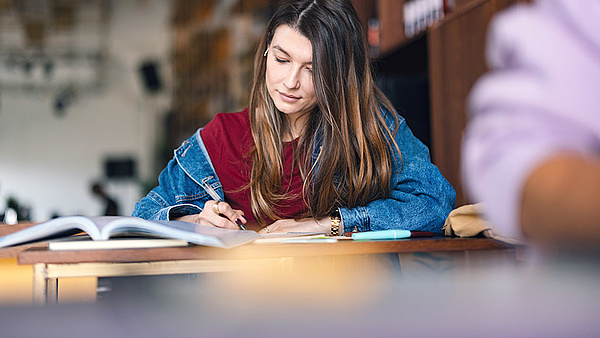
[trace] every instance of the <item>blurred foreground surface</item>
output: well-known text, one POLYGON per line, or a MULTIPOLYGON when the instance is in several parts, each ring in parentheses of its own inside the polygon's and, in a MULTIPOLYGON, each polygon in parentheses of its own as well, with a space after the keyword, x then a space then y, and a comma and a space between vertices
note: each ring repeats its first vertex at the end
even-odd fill
POLYGON ((264 266, 254 267, 240 272, 111 279, 113 290, 102 296, 93 304, 66 304, 51 306, 0 306, 1 337, 28 337, 33 336, 56 337, 187 337, 191 336, 264 337, 388 337, 394 336, 421 337, 600 337, 600 264, 595 261, 567 260, 537 265, 495 265, 453 273, 439 273, 426 276, 405 276, 399 266, 369 264, 370 268, 356 269, 332 268, 331 262, 316 260, 294 262, 293 269, 264 266))

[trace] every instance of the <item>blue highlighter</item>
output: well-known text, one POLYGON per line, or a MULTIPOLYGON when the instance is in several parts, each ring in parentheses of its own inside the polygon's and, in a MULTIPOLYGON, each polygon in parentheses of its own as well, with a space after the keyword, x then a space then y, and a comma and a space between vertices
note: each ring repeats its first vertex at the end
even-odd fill
POLYGON ((352 240, 391 240, 407 238, 411 237, 411 232, 408 230, 382 230, 380 231, 376 231, 358 232, 352 234, 352 240))

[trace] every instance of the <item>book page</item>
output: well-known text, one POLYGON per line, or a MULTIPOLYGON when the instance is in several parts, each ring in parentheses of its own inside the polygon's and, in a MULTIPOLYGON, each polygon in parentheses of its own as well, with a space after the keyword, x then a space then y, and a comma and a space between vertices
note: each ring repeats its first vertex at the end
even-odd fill
POLYGON ((327 237, 325 233, 313 232, 290 232, 286 233, 272 233, 262 234, 260 239, 255 240, 255 243, 280 243, 290 239, 296 239, 301 238, 305 239, 314 238, 325 238, 327 237))
POLYGON ((118 218, 101 225, 102 239, 107 239, 113 236, 125 233, 151 235, 157 237, 179 239, 185 240, 193 244, 227 248, 240 245, 251 242, 260 237, 260 235, 253 231, 248 231, 225 229, 219 228, 212 226, 186 222, 176 221, 166 221, 146 220, 134 217, 118 217, 118 218))
POLYGON ((87 233, 91 238, 98 239, 100 234, 94 222, 89 218, 81 216, 67 216, 54 219, 41 223, 20 231, 1 237, 0 238, 0 248, 9 246, 22 244, 54 238, 63 237, 82 232, 87 233))

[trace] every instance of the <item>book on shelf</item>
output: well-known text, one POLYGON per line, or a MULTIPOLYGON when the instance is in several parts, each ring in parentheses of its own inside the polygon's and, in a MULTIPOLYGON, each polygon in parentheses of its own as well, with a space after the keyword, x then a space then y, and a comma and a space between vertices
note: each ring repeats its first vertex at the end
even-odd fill
MULTIPOLYGON (((179 242, 171 241, 171 246, 181 246, 185 242, 193 244, 225 248, 229 248, 245 244, 253 241, 261 236, 253 231, 234 230, 218 228, 211 226, 179 221, 165 221, 145 220, 137 217, 119 216, 101 216, 97 217, 75 216, 66 216, 50 220, 2 237, 0 237, 0 248, 40 241, 48 241, 52 239, 63 238, 84 233, 93 241, 115 242, 116 237, 145 237, 140 239, 165 239, 178 240, 179 242)), ((169 245, 168 242, 154 241, 154 246, 169 245)), ((118 247, 117 243, 105 243, 104 245, 118 247)), ((91 245, 96 247, 103 246, 99 242, 91 245)), ((80 239, 73 239, 74 241, 86 242, 80 239)), ((120 242, 126 238, 119 238, 120 242)), ((63 239, 63 243, 68 241, 63 239)))

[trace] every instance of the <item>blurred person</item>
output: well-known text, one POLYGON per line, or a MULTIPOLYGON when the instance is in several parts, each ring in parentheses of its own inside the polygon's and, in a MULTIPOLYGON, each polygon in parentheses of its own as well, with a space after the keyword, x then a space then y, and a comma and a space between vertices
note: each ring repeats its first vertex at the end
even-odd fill
POLYGON ((469 97, 469 110, 472 115, 464 138, 462 159, 464 180, 468 193, 477 201, 483 201, 484 214, 494 226, 494 231, 503 236, 526 239, 547 246, 565 245, 572 247, 600 244, 600 69, 600 1, 540 0, 532 4, 513 7, 499 14, 493 19, 488 33, 487 60, 491 71, 478 80, 469 97))
POLYGON ((298 0, 282 2, 272 17, 255 56, 254 76, 249 107, 238 113, 221 113, 182 144, 159 177, 159 185, 134 206, 133 216, 149 219, 176 219, 234 229, 241 225, 261 233, 300 231, 340 234, 344 231, 363 231, 393 228, 439 232, 445 219, 455 205, 455 191, 431 161, 427 147, 414 136, 404 120, 374 83, 365 34, 355 10, 349 0, 298 0))
POLYGON ((106 192, 103 185, 97 182, 92 185, 92 193, 97 197, 104 203, 104 207, 103 216, 120 216, 119 208, 118 204, 115 199, 109 196, 106 192))

